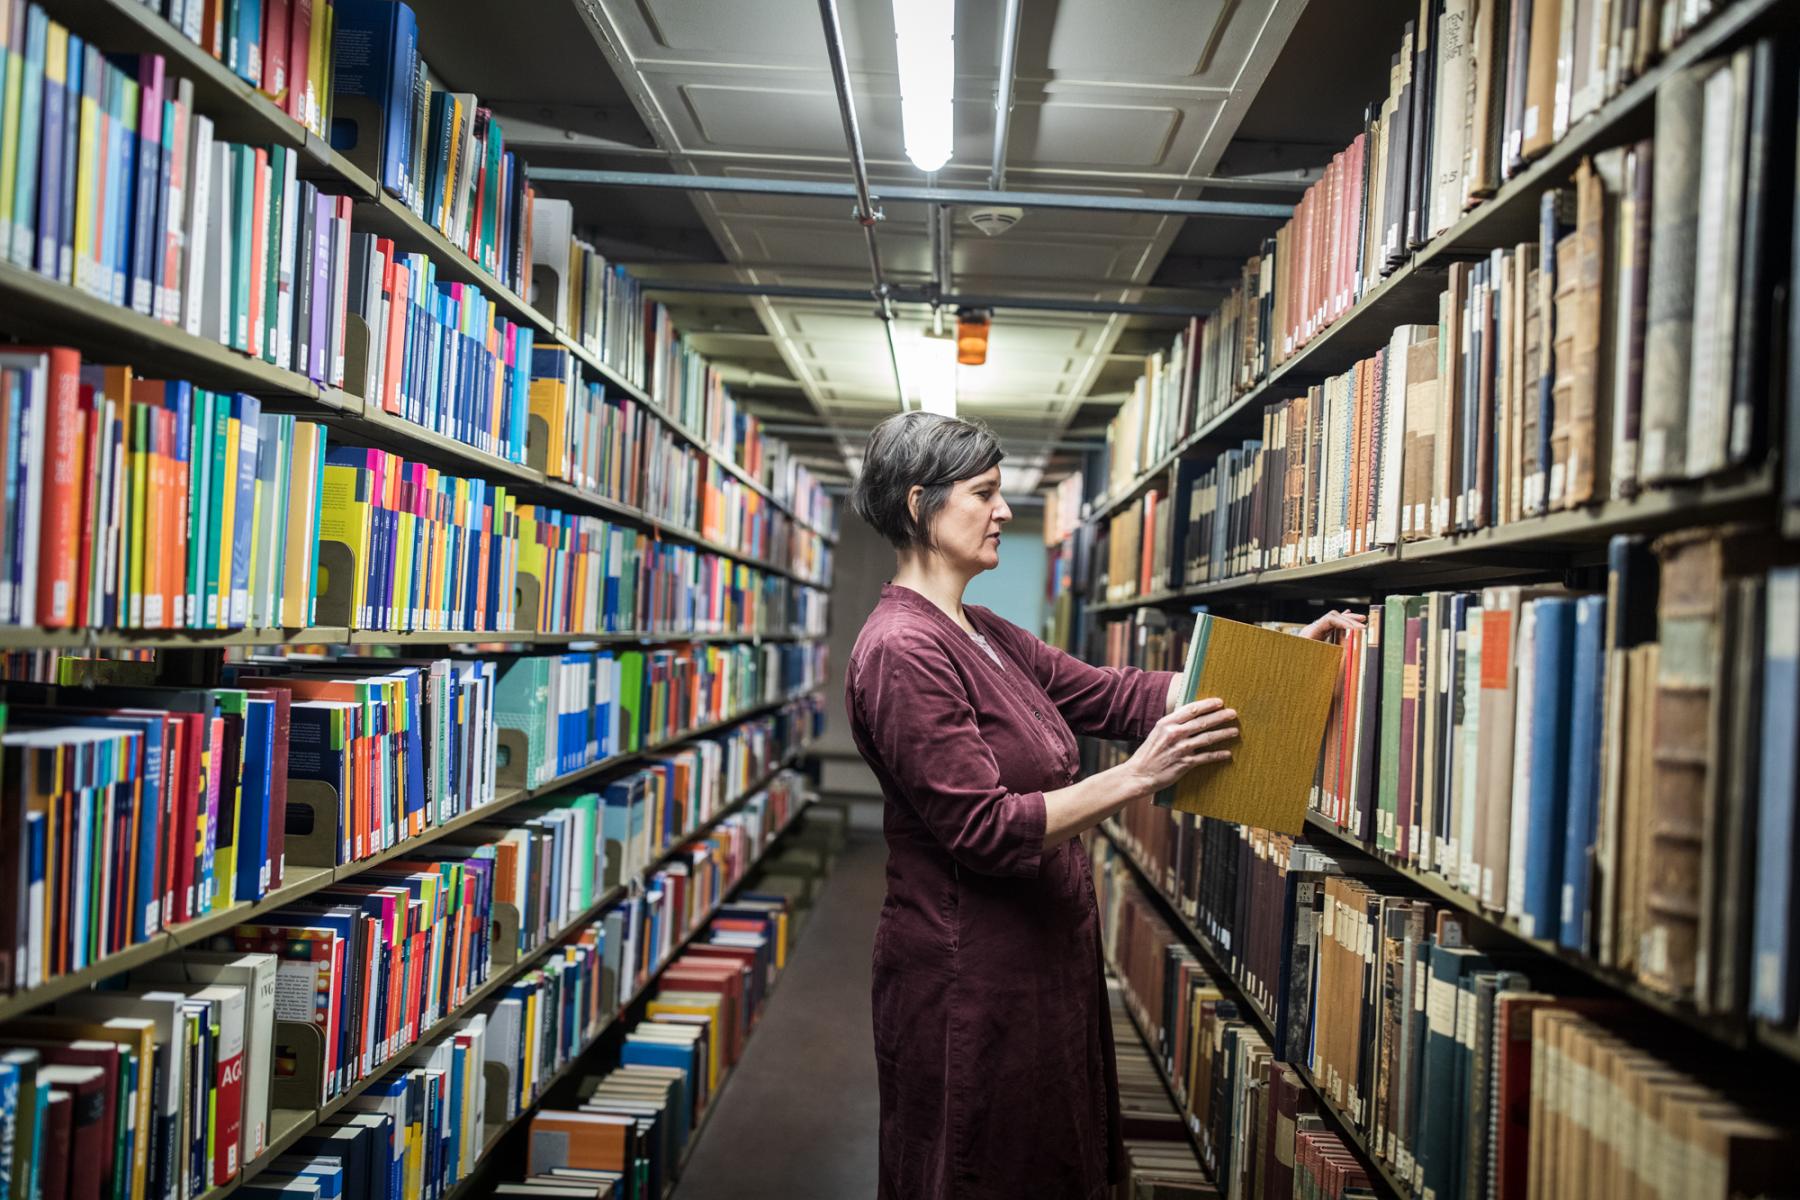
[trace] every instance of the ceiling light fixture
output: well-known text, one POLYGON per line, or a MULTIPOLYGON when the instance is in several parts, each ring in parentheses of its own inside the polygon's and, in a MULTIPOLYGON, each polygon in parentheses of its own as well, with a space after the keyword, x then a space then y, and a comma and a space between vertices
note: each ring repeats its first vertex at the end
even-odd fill
POLYGON ((956 415, 957 387, 957 342, 952 336, 936 336, 927 329, 913 346, 909 374, 922 410, 952 417, 956 415))
POLYGON ((957 338, 959 364, 967 366, 979 366, 985 364, 991 327, 991 312, 979 309, 967 309, 959 311, 957 338))
POLYGON ((937 171, 952 157, 953 148, 954 29, 955 21, 955 0, 893 0, 905 148, 906 154, 916 167, 928 173, 937 171))

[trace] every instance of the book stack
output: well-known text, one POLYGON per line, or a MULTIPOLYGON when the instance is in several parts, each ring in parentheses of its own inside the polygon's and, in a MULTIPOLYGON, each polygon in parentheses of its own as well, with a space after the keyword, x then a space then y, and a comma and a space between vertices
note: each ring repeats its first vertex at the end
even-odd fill
POLYGON ((515 628, 520 538, 514 496, 483 479, 453 476, 393 452, 363 447, 332 447, 326 454, 318 543, 329 591, 322 592, 317 610, 320 620, 357 629, 410 630, 509 631, 515 628))
POLYGON ((617 377, 632 387, 646 388, 646 307, 652 307, 647 319, 654 324, 662 306, 647 306, 641 297, 642 285, 619 265, 608 260, 575 234, 572 206, 568 201, 535 196, 532 201, 531 294, 533 306, 617 377))
POLYGON ((0 453, 7 482, 0 548, 0 620, 16 625, 153 629, 302 627, 312 621, 317 573, 315 546, 326 436, 322 427, 263 410, 255 397, 196 389, 185 382, 136 379, 130 368, 83 363, 75 351, 62 347, 10 347, 0 352, 0 391, 8 397, 7 424, 12 432, 0 453))
MULTIPOLYGON (((404 1155, 409 1144, 424 1145, 422 1116, 402 1126, 387 1112, 359 1111, 335 1113, 295 1142, 292 1154, 281 1156, 282 1173, 261 1200, 292 1196, 301 1200, 395 1200, 404 1193, 404 1155)), ((260 1175, 243 1186, 252 1194, 264 1184, 260 1175)))
POLYGON ((1197 321, 1176 338, 1168 352, 1158 351, 1146 357, 1143 374, 1134 382, 1133 392, 1107 427, 1108 447, 1106 473, 1110 492, 1122 491, 1136 477, 1172 451, 1179 440, 1193 427, 1198 357, 1192 352, 1194 335, 1199 327, 1197 321))
POLYGON ((255 147, 215 139, 212 121, 193 112, 193 86, 168 75, 161 55, 109 56, 30 4, 12 3, 0 31, 10 69, 0 113, 0 231, 9 263, 70 285, 102 301, 127 308, 323 383, 341 383, 346 282, 342 259, 349 240, 350 203, 297 178, 298 154, 287 146, 255 147))
POLYGON ((331 128, 334 63, 333 29, 336 22, 334 0, 265 0, 210 6, 199 0, 162 0, 147 6, 252 87, 257 88, 310 133, 324 138, 331 128))
POLYGON ((494 301, 473 284, 439 281, 437 261, 423 254, 399 252, 391 240, 359 231, 351 236, 347 256, 349 310, 360 325, 358 341, 365 347, 364 360, 348 375, 348 383, 369 405, 442 435, 513 462, 525 462, 534 330, 501 316, 494 301))
POLYGON ((450 91, 434 76, 419 53, 417 19, 411 7, 400 0, 339 0, 335 8, 332 146, 507 289, 520 292, 532 259, 532 197, 522 164, 506 147, 502 125, 474 94, 450 91))
POLYGON ((1691 1194, 1722 1197, 1760 1189, 1792 1145, 1791 1134, 1630 1040, 1619 1002, 1557 996, 1538 989, 1518 958, 1469 946, 1464 916, 1343 872, 1345 863, 1275 835, 1255 844, 1245 830, 1221 825, 1217 835, 1241 850, 1209 861, 1234 876, 1202 903, 1198 921, 1238 986, 1226 988, 1207 975, 1141 889, 1138 872, 1106 838, 1095 848, 1106 935, 1148 1024, 1165 1031, 1164 1056, 1188 1109, 1227 1177, 1251 1171, 1274 1150, 1278 1125, 1309 1111, 1327 1113, 1332 1131, 1293 1155, 1294 1188, 1271 1194, 1313 1195, 1303 1187, 1354 1188, 1364 1154, 1381 1165, 1388 1184, 1405 1194, 1520 1196, 1549 1169, 1560 1179, 1614 1178, 1626 1194, 1655 1187, 1644 1166, 1665 1148, 1684 1157, 1730 1146, 1718 1173, 1692 1181, 1691 1194), (1541 1138, 1545 1120, 1559 1124, 1555 1141, 1541 1138), (1361 1155, 1334 1131, 1349 1129, 1361 1155), (1585 1114, 1604 1112, 1615 1122, 1597 1123, 1585 1114))
POLYGON ((541 422, 545 471, 582 489, 627 504, 640 504, 645 448, 651 431, 662 429, 641 403, 629 396, 612 393, 599 381, 580 381, 575 356, 561 347, 537 347, 533 354, 529 413, 535 427, 541 422))
POLYGON ((777 501, 791 512, 798 521, 811 526, 814 530, 835 537, 837 526, 836 507, 822 481, 793 454, 785 441, 767 435, 764 439, 763 455, 769 466, 770 485, 777 501))

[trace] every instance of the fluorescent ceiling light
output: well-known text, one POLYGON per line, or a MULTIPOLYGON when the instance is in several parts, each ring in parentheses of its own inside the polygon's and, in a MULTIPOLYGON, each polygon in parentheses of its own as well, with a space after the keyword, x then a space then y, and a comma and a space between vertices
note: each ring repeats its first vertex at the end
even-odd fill
POLYGON ((936 337, 927 332, 921 336, 913 346, 909 373, 921 410, 949 416, 956 416, 957 371, 957 344, 953 336, 936 337))
POLYGON ((893 14, 896 33, 905 147, 906 154, 916 167, 927 173, 938 171, 953 155, 954 17, 954 0, 893 0, 893 14))

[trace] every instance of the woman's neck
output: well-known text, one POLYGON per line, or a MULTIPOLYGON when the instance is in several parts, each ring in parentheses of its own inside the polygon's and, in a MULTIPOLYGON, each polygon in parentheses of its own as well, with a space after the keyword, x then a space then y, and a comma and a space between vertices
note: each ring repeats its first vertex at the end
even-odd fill
POLYGON ((962 600, 969 578, 947 566, 938 556, 926 552, 900 555, 892 582, 922 595, 964 629, 973 632, 973 628, 963 611, 962 600))

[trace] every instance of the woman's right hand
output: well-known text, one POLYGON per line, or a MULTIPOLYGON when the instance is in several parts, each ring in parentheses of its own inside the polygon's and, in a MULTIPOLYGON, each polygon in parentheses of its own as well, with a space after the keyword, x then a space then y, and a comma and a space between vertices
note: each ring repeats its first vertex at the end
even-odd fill
POLYGON ((1219 698, 1197 700, 1178 708, 1159 719, 1151 733, 1123 766, 1135 776, 1143 794, 1153 794, 1168 786, 1197 766, 1229 760, 1232 752, 1222 746, 1238 736, 1235 710, 1227 708, 1219 698))

